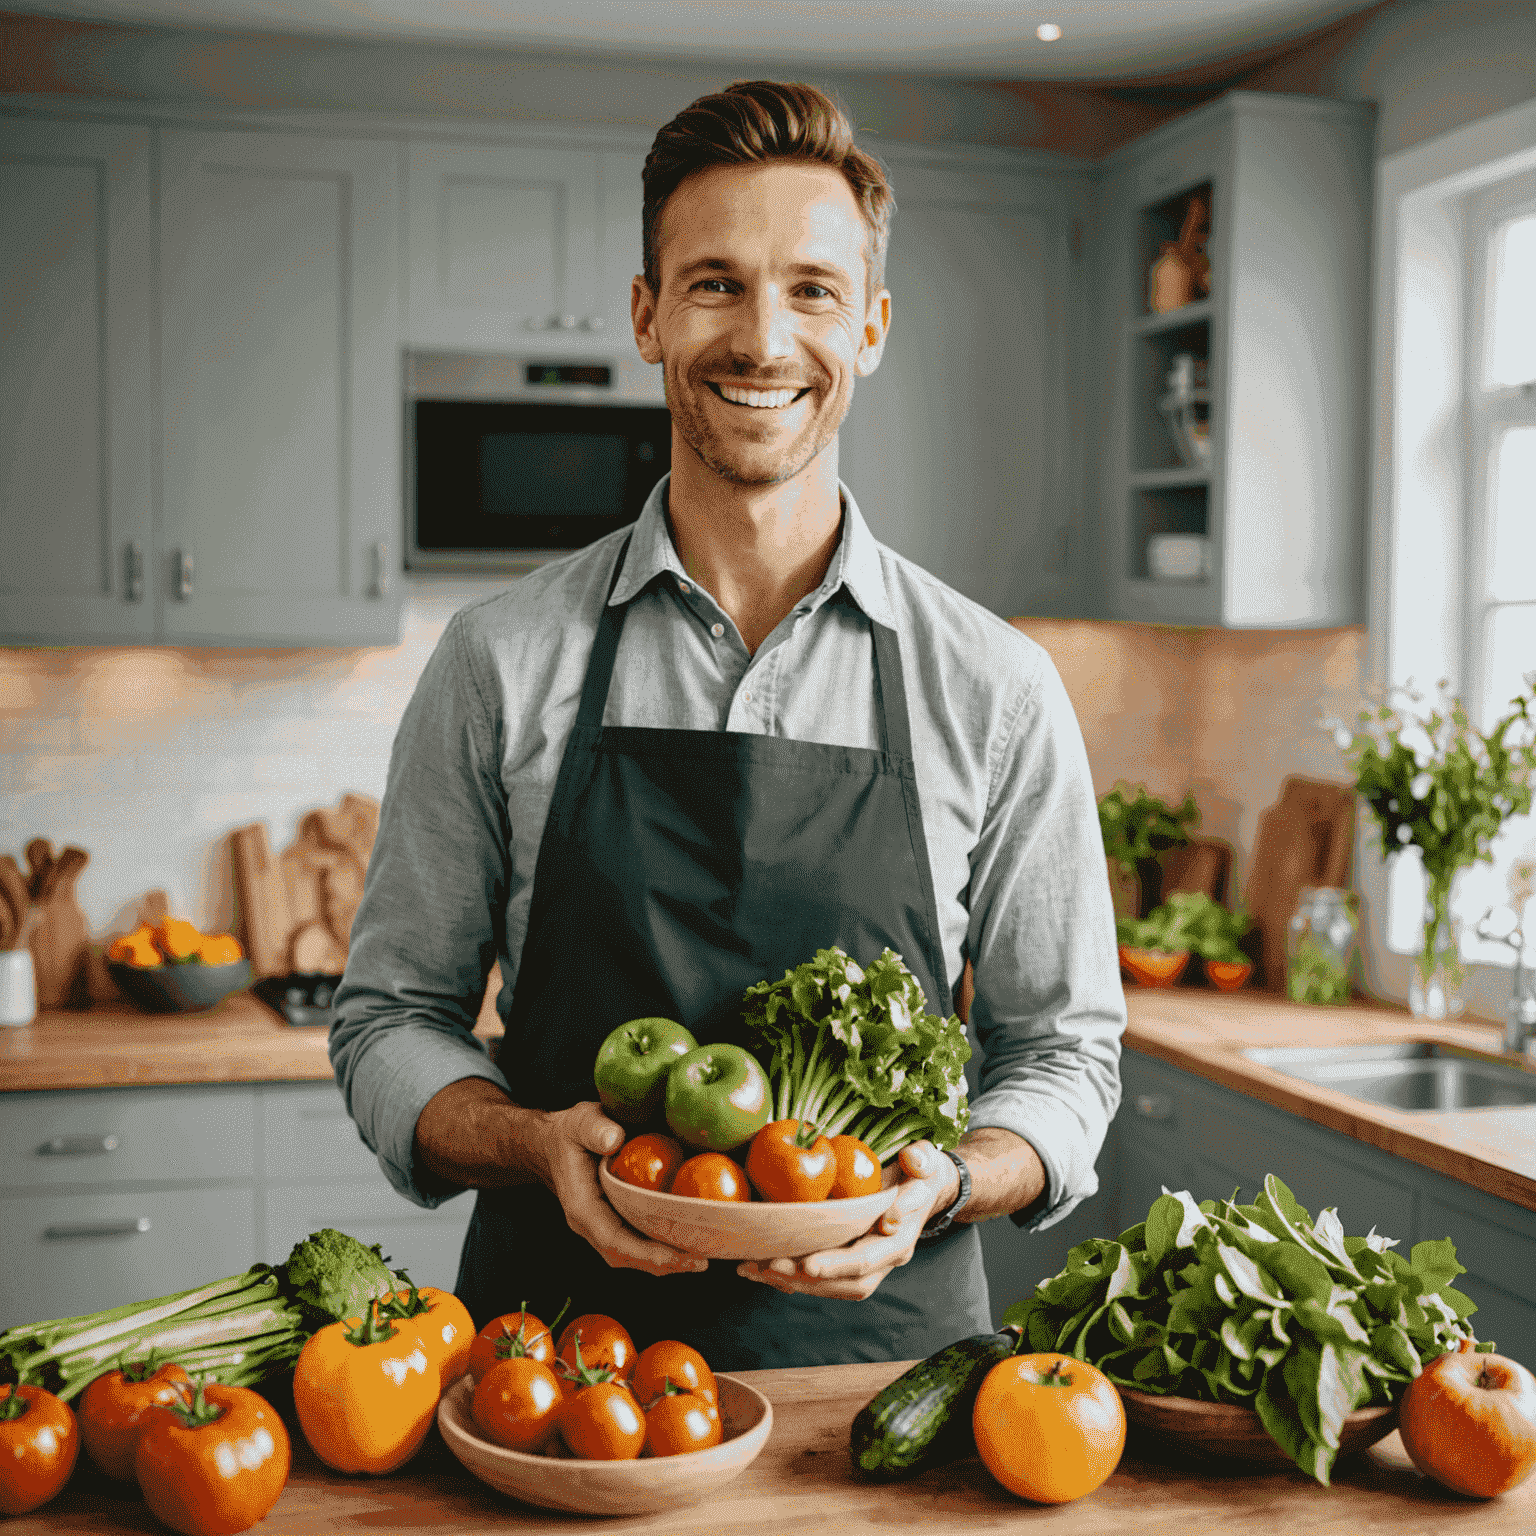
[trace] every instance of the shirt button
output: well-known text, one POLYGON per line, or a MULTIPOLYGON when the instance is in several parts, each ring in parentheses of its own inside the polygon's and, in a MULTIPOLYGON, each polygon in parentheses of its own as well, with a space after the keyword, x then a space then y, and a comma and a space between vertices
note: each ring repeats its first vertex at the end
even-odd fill
POLYGON ((691 591, 691 586, 685 581, 679 580, 678 584, 678 588, 681 593, 686 594, 691 591))
POLYGON ((724 627, 722 623, 717 622, 711 625, 711 634, 716 638, 722 637, 724 633, 724 627))
POLYGON ((743 697, 745 702, 750 703, 753 698, 753 693, 749 690, 744 692, 743 697))

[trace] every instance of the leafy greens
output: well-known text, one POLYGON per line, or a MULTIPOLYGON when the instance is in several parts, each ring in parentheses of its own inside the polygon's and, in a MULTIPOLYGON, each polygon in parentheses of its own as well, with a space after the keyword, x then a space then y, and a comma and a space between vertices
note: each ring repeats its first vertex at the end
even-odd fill
POLYGON ((1002 1321, 1024 1329, 1022 1349, 1062 1352, 1095 1365, 1115 1384, 1148 1393, 1239 1404, 1255 1409, 1269 1434, 1306 1474, 1327 1485, 1345 1416, 1359 1407, 1396 1402, 1424 1364, 1473 1336, 1464 1321, 1477 1307, 1450 1284, 1463 1270, 1450 1239, 1417 1243, 1407 1259, 1392 1251, 1397 1241, 1376 1235, 1346 1237, 1335 1209, 1324 1209, 1314 1224, 1281 1180, 1269 1174, 1254 1204, 1194 1200, 1187 1191, 1160 1195, 1145 1220, 1114 1239, 1092 1239, 1072 1249, 1065 1269, 1008 1310, 1002 1321))
POLYGON ((796 1119, 816 1127, 823 1135, 852 1134, 865 1141, 883 1164, 912 1141, 926 1138, 942 1149, 955 1147, 969 1119, 963 1066, 972 1053, 959 1019, 928 1014, 921 985, 889 947, 866 969, 835 946, 823 950, 776 982, 761 982, 746 990, 743 1016, 751 1038, 762 1053, 772 1053, 767 1070, 774 1097, 774 1119, 796 1119))

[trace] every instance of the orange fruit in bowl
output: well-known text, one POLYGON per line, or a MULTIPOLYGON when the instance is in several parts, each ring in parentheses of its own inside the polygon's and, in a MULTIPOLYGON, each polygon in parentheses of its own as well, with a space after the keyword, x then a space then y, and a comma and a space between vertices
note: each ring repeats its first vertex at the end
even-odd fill
POLYGON ((203 936, 196 952, 198 958, 206 965, 222 965, 236 962, 243 958, 243 950, 239 942, 230 933, 203 936))
POLYGON ((174 917, 164 917, 153 927, 153 937, 155 945, 168 961, 185 961, 190 959, 198 952, 204 937, 194 924, 187 920, 174 917))
POLYGON ((108 946, 107 957, 111 960, 141 967, 156 967, 163 963, 163 957, 155 946, 150 926, 141 924, 133 933, 116 936, 108 946))

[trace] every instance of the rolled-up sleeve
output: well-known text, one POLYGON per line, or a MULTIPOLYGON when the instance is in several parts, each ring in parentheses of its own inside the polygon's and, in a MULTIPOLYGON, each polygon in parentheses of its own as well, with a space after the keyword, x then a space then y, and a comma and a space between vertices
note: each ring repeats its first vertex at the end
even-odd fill
POLYGON ((1030 1230, 1052 1225, 1098 1188, 1095 1162, 1120 1101, 1119 1057, 1126 1016, 1116 952, 1114 918, 1093 786, 1080 728, 1056 669, 1041 651, 1037 673, 1019 694, 1015 714, 991 774, 988 813, 971 861, 972 884, 967 947, 973 964, 975 992, 968 1023, 981 1060, 981 1090, 971 1105, 971 1128, 1000 1127, 1030 1141, 1044 1164, 1048 1182, 1044 1196, 1012 1219, 1030 1230))
POLYGON ((362 900, 354 922, 346 971, 333 1000, 336 1016, 329 1038, 330 1060, 349 1112, 393 1187, 420 1206, 438 1206, 446 1196, 422 1188, 414 1162, 414 1127, 423 1108, 439 1090, 465 1077, 481 1077, 508 1086, 473 1032, 489 969, 503 947, 510 836, 506 800, 498 770, 500 732, 494 680, 489 668, 477 673, 461 613, 451 620, 422 673, 396 736, 362 900))

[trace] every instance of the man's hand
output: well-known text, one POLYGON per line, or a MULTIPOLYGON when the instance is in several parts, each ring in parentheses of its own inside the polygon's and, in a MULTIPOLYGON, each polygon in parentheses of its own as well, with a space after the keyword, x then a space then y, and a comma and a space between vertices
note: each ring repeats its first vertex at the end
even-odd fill
POLYGON ((559 1199, 570 1228, 597 1250, 611 1267, 639 1269, 656 1275, 706 1270, 708 1261, 648 1239, 624 1223, 602 1194, 597 1175, 598 1159, 622 1146, 625 1132, 594 1102, 582 1102, 562 1111, 548 1112, 516 1106, 496 1084, 478 1076, 451 1083, 432 1098, 418 1117, 415 1139, 417 1159, 447 1187, 505 1187, 541 1182, 559 1199))
POLYGON ((900 1171, 902 1178, 895 1201, 870 1233, 843 1248, 825 1251, 797 1260, 781 1258, 760 1263, 748 1262, 738 1265, 738 1274, 784 1291, 859 1301, 871 1296, 892 1269, 909 1263, 922 1228, 932 1214, 952 1203, 958 1191, 959 1175, 951 1160, 924 1140, 905 1147, 884 1174, 887 1185, 900 1171))

